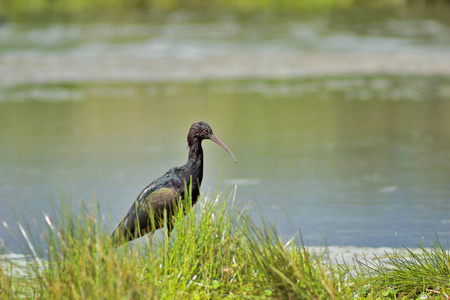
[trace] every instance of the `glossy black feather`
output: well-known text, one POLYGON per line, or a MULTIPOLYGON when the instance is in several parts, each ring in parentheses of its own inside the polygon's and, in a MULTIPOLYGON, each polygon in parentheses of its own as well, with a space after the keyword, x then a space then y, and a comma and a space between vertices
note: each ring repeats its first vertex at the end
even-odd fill
POLYGON ((228 148, 218 139, 214 135, 210 127, 206 122, 199 122, 193 123, 187 136, 189 151, 188 160, 186 164, 181 166, 172 168, 162 176, 152 182, 141 192, 124 218, 113 232, 112 237, 116 246, 120 245, 163 227, 165 214, 170 232, 171 228, 171 218, 178 206, 178 201, 185 201, 185 188, 191 188, 191 194, 192 206, 196 202, 200 193, 200 187, 203 177, 203 150, 201 145, 202 139, 211 139, 225 149, 234 158, 234 156, 228 148))

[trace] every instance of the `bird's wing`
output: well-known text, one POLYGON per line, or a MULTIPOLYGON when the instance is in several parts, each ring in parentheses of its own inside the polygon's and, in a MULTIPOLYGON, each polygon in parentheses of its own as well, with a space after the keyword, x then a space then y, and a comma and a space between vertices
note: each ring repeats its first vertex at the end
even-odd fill
POLYGON ((167 211, 167 217, 171 216, 173 209, 177 202, 177 198, 181 196, 175 186, 179 185, 179 178, 173 175, 176 173, 171 169, 165 174, 153 182, 142 191, 137 198, 124 218, 117 227, 112 234, 113 240, 117 246, 123 243, 137 238, 164 226, 164 210, 167 211))
POLYGON ((164 219, 168 218, 172 215, 173 207, 177 205, 177 201, 178 195, 174 189, 168 188, 160 188, 149 194, 146 194, 142 200, 142 198, 135 201, 125 217, 112 234, 115 244, 118 245, 132 240, 154 231, 164 226, 164 219))

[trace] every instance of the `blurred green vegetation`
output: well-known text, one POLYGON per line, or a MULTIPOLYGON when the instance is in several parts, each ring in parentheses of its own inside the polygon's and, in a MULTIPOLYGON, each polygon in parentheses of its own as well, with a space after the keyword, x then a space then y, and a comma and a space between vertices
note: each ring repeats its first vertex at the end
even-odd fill
POLYGON ((0 20, 27 20, 51 18, 62 18, 69 17, 90 19, 104 15, 120 16, 138 13, 166 13, 177 10, 197 10, 220 11, 229 11, 241 13, 270 12, 290 13, 295 12, 307 13, 357 7, 403 7, 417 4, 422 5, 450 3, 450 0, 299 0, 295 1, 291 0, 164 0, 81 0, 0 0, 0 20))

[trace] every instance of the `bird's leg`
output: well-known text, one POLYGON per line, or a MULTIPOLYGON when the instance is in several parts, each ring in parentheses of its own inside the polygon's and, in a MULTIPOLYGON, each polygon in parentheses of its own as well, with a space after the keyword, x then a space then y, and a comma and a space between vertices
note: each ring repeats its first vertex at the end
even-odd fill
POLYGON ((167 237, 170 238, 171 233, 173 229, 173 227, 171 223, 169 223, 167 227, 167 237))

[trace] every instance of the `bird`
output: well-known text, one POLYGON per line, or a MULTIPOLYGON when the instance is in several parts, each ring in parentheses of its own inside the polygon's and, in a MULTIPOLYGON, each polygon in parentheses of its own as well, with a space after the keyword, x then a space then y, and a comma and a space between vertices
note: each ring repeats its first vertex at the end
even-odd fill
MULTIPOLYGON (((231 150, 218 138, 213 133, 212 128, 205 122, 199 121, 192 124, 187 135, 187 139, 189 152, 186 164, 169 169, 166 173, 152 182, 142 190, 121 222, 120 222, 111 235, 114 247, 118 247, 128 242, 148 234, 151 244, 153 232, 167 225, 169 235, 173 226, 172 218, 180 204, 186 204, 186 201, 191 201, 192 206, 197 202, 200 192, 200 188, 203 177, 203 166, 204 160, 203 156, 202 141, 206 139, 210 139, 227 151, 237 164, 237 160, 231 150)), ((185 215, 186 205, 183 205, 185 215)))

